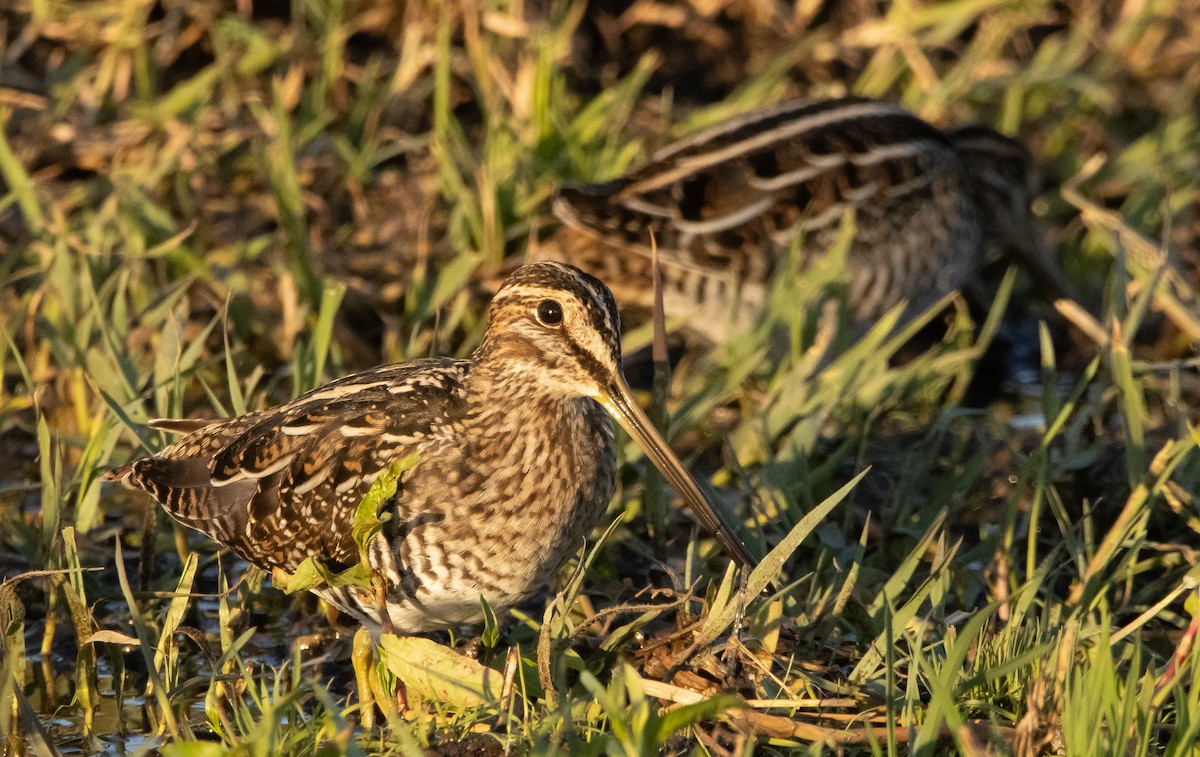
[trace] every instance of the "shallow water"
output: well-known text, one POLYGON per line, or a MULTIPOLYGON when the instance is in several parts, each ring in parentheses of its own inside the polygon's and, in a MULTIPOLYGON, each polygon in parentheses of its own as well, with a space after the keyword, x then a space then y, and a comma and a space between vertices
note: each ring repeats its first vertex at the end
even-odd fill
MULTIPOLYGON (((138 647, 99 642, 95 645, 98 697, 89 734, 84 709, 73 701, 76 685, 76 641, 73 627, 65 617, 60 617, 48 655, 39 654, 45 632, 46 595, 52 589, 44 579, 32 578, 22 582, 20 594, 26 607, 25 638, 26 659, 25 696, 39 720, 47 741, 64 754, 147 754, 164 741, 157 702, 145 703, 147 679, 143 653, 138 647), (118 679, 123 670, 124 684, 118 679)), ((251 614, 239 632, 252 625, 255 631, 237 655, 241 662, 270 684, 276 671, 293 660, 292 644, 316 635, 315 648, 301 647, 305 681, 315 677, 328 686, 332 677, 340 687, 345 681, 333 665, 331 675, 324 675, 331 650, 342 651, 327 620, 311 612, 316 603, 308 599, 297 600, 271 588, 268 579, 263 590, 247 598, 240 586, 230 602, 245 601, 251 614)), ((103 565, 104 570, 88 575, 88 592, 95 628, 136 636, 128 606, 119 594, 111 544, 95 543, 80 535, 81 565, 103 565)), ((179 660, 178 683, 171 696, 176 718, 185 719, 196 736, 215 738, 209 728, 204 699, 212 677, 211 664, 192 639, 182 633, 176 633, 179 660)), ((212 646, 211 655, 220 656, 220 603, 216 596, 219 571, 210 551, 201 561, 193 588, 196 596, 189 601, 181 626, 193 628, 212 646)), ((151 580, 152 594, 134 593, 145 615, 156 628, 162 624, 181 565, 173 554, 159 555, 154 564, 161 581, 151 580)), ((246 572, 246 563, 226 557, 222 560, 232 583, 246 572)), ((137 586, 136 547, 124 544, 129 580, 137 586)), ((24 752, 39 755, 37 733, 25 737, 24 752)), ((192 544, 202 548, 199 536, 191 535, 192 544)), ((345 692, 336 687, 332 692, 336 698, 345 692)), ((66 616, 60 601, 56 614, 66 616)))

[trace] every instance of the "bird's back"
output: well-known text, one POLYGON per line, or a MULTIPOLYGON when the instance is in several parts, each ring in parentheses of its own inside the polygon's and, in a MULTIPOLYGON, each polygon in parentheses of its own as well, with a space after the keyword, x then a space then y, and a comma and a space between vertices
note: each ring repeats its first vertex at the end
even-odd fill
POLYGON ((795 250, 801 271, 834 244, 848 215, 853 218, 855 234, 847 251, 848 301, 858 319, 873 319, 903 300, 914 313, 966 283, 983 258, 983 210, 968 185, 971 178, 956 147, 942 132, 894 104, 859 98, 824 101, 797 101, 730 120, 657 152, 647 164, 607 184, 566 188, 554 208, 569 228, 587 237, 562 243, 568 259, 605 277, 626 303, 650 304, 648 265, 652 232, 663 264, 667 315, 676 315, 718 339, 731 319, 735 330, 745 329, 761 311, 772 276, 795 250))
POLYGON ((466 362, 432 359, 373 369, 338 380, 272 409, 211 423, 187 434, 157 455, 118 468, 111 477, 151 493, 176 520, 205 534, 262 568, 293 569, 311 554, 334 564, 357 562, 357 550, 350 533, 356 508, 376 478, 394 461, 419 450, 461 411, 466 362))

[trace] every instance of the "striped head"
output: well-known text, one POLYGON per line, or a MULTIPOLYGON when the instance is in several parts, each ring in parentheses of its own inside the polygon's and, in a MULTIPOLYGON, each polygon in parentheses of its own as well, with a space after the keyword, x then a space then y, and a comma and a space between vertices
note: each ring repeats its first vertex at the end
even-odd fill
POLYGON ((480 358, 519 374, 523 382, 535 382, 543 389, 557 394, 597 398, 612 381, 620 363, 620 321, 614 296, 602 282, 572 266, 553 262, 538 262, 520 267, 505 280, 492 301, 489 327, 479 354, 480 358))

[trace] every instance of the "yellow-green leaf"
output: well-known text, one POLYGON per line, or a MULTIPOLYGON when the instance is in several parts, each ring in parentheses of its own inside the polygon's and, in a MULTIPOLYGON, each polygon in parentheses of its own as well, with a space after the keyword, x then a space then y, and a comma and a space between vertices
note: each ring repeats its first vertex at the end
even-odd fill
POLYGON ((401 476, 415 467, 419 459, 419 453, 414 452, 392 463, 387 470, 378 476, 366 494, 360 502, 355 515, 352 528, 352 536, 361 553, 365 553, 370 542, 382 528, 384 522, 391 518, 390 514, 380 514, 380 510, 387 501, 393 497, 397 490, 401 476))
POLYGON ((502 674, 431 640, 415 637, 400 637, 385 634, 380 640, 381 658, 389 670, 402 681, 409 696, 446 704, 459 709, 496 703, 499 699, 502 674))
POLYGON ((308 556, 291 575, 278 568, 273 574, 273 584, 287 594, 294 594, 302 591, 349 586, 368 588, 372 586, 370 576, 365 567, 360 564, 355 565, 339 573, 334 573, 317 556, 308 556))

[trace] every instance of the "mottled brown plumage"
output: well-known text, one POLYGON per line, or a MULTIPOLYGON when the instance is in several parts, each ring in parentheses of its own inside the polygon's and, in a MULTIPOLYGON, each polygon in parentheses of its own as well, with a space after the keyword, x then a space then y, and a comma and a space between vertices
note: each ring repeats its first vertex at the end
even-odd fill
MULTIPOLYGON (((157 455, 115 469, 109 476, 151 493, 175 519, 206 534, 262 568, 292 570, 312 554, 335 567, 355 564, 359 555, 351 531, 355 511, 374 480, 394 462, 416 452, 420 456, 390 503, 393 516, 369 549, 370 564, 387 579, 386 609, 397 632, 416 633, 481 619, 480 594, 496 609, 506 608, 538 592, 597 524, 614 492, 615 453, 611 426, 605 408, 627 428, 737 560, 749 566, 753 561, 631 399, 620 373, 619 320, 613 295, 601 282, 567 265, 540 262, 517 269, 494 296, 486 339, 470 360, 428 359, 377 368, 343 378, 274 408, 216 422, 165 421, 155 427, 187 434, 157 455)), ((368 590, 341 588, 317 592, 376 631, 382 624, 377 602, 368 590)))
POLYGON ((965 126, 942 132, 894 104, 859 98, 796 102, 734 118, 656 152, 649 162, 608 183, 564 188, 553 209, 567 227, 546 249, 547 257, 560 257, 606 280, 626 305, 649 307, 652 297, 649 270, 651 232, 663 265, 665 309, 690 329, 716 342, 749 327, 761 313, 773 274, 798 244, 803 269, 833 245, 847 211, 853 211, 856 232, 847 254, 847 302, 856 319, 867 324, 903 301, 910 317, 973 280, 991 248, 1016 256, 1048 290, 1062 295, 1068 285, 1041 240, 1028 208, 1033 196, 1031 158, 1020 144, 982 126, 965 126))

